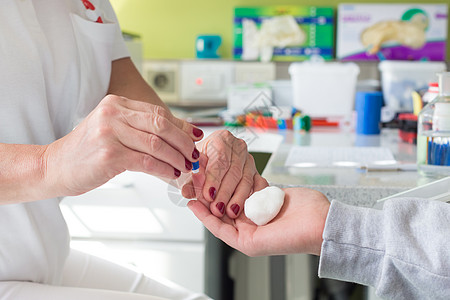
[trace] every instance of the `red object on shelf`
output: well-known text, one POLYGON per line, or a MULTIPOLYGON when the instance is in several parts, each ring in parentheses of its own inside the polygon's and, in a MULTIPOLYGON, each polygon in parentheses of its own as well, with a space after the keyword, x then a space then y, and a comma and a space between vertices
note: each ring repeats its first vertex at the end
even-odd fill
POLYGON ((337 121, 330 121, 326 119, 322 119, 312 118, 312 126, 322 126, 333 127, 337 127, 339 126, 339 122, 337 121))
POLYGON ((401 113, 398 115, 399 131, 399 136, 402 141, 412 144, 415 144, 417 141, 417 116, 411 113, 401 113))

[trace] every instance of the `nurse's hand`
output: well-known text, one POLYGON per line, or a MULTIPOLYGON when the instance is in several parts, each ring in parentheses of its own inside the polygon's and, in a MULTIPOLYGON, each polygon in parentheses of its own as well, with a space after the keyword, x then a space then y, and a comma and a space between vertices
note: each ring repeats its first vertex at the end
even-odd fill
POLYGON ((304 188, 289 188, 284 190, 286 193, 284 205, 278 215, 270 222, 263 226, 257 226, 242 213, 239 217, 233 220, 227 217, 218 218, 212 214, 201 201, 192 200, 187 205, 211 233, 232 247, 249 256, 274 255, 280 255, 296 253, 304 253, 320 255, 322 241, 322 235, 330 204, 326 197, 320 192, 304 188))
POLYGON ((201 201, 210 208, 211 212, 216 216, 221 217, 226 214, 231 218, 236 218, 241 214, 245 200, 255 191, 265 188, 268 184, 266 180, 260 176, 256 168, 253 157, 248 153, 247 144, 241 139, 237 138, 227 130, 220 130, 213 133, 203 141, 197 144, 201 153, 200 166, 200 170, 198 174, 193 174, 193 181, 186 184, 181 191, 186 198, 196 198, 201 201))
POLYGON ((172 179, 179 177, 182 172, 189 172, 192 166, 191 162, 198 161, 199 153, 194 143, 203 137, 203 132, 194 126, 173 116, 170 112, 159 106, 108 94, 100 103, 71 133, 49 145, 45 151, 46 179, 55 189, 54 193, 59 196, 68 195, 77 195, 93 189, 105 183, 110 179, 126 170, 144 172, 149 174, 172 179))

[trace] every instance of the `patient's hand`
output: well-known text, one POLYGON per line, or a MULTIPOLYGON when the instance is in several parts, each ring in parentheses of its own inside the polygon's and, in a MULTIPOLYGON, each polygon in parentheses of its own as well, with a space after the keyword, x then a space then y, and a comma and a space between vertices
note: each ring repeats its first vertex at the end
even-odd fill
POLYGON ((183 196, 187 198, 195 198, 201 201, 208 206, 213 214, 219 217, 226 215, 231 218, 235 218, 239 216, 243 209, 245 200, 255 191, 262 189, 268 185, 267 181, 261 177, 256 168, 253 157, 248 152, 246 143, 241 139, 237 138, 227 130, 220 130, 213 133, 197 145, 201 153, 200 158, 200 169, 198 174, 193 174, 192 181, 184 185, 182 189, 183 196))
POLYGON ((286 194, 284 204, 279 214, 270 222, 263 226, 257 226, 242 213, 238 218, 232 219, 226 216, 219 218, 213 215, 205 205, 198 201, 194 200, 189 202, 188 206, 211 233, 232 247, 250 256, 273 255, 277 255, 295 253, 306 253, 319 255, 322 242, 322 235, 330 204, 327 198, 321 193, 310 189, 302 188, 289 188, 285 190, 286 194))

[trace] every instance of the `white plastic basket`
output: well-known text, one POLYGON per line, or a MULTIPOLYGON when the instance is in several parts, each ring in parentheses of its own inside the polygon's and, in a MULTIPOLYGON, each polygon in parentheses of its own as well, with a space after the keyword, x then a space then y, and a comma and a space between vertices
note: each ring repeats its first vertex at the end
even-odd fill
POLYGON ((311 117, 337 117, 348 116, 352 113, 354 106, 354 101, 357 79, 359 72, 359 67, 355 63, 349 62, 344 63, 338 62, 296 62, 289 65, 289 71, 291 78, 293 94, 293 106, 311 117))
POLYGON ((422 88, 427 88, 429 83, 437 81, 437 73, 442 72, 446 70, 446 64, 442 62, 408 61, 383 61, 379 63, 379 69, 381 73, 382 88, 385 105, 393 111, 396 112, 413 112, 412 95, 412 91, 422 88))

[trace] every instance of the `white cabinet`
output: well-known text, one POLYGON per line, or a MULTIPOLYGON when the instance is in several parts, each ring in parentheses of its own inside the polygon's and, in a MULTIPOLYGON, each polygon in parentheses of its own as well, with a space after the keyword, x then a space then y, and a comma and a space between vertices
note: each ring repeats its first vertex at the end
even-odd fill
POLYGON ((188 208, 176 206, 169 198, 171 192, 173 198, 173 192, 164 181, 146 174, 133 172, 125 172, 101 187, 80 196, 72 197, 66 197, 61 203, 61 208, 66 219, 72 238, 72 247, 79 250, 111 260, 120 264, 132 264, 145 274, 164 277, 194 291, 203 292, 204 278, 204 232, 203 225, 199 222, 188 208))

